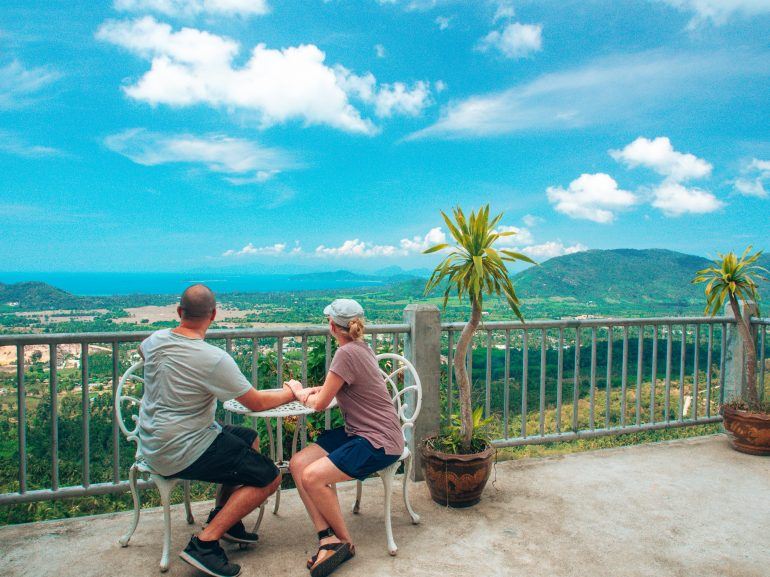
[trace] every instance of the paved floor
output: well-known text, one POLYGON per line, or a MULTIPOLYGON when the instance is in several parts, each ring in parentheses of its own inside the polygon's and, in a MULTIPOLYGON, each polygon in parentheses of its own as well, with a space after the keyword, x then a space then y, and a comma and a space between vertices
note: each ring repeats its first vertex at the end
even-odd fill
MULTIPOLYGON (((413 504, 422 517, 422 525, 412 526, 400 500, 394 500, 394 534, 400 549, 397 558, 387 555, 382 517, 382 488, 378 478, 366 481, 361 515, 349 515, 350 530, 357 539, 358 556, 337 571, 338 577, 417 576, 565 576, 767 577, 770 573, 770 458, 744 456, 729 449, 725 437, 719 436, 497 464, 495 484, 489 483, 481 503, 471 510, 444 509, 431 501, 423 484, 412 485, 413 504)), ((131 519, 126 513, 0 528, 0 568, 5 576, 157 576, 162 534, 160 510, 147 510, 129 547, 120 549, 116 541, 131 519)), ((232 550, 231 556, 244 566, 243 576, 305 576, 304 558, 314 547, 314 534, 295 492, 286 491, 278 517, 267 513, 258 546, 245 551, 232 550)), ((192 529, 184 522, 182 508, 173 511, 173 546, 177 551, 184 546, 192 529)), ((168 576, 196 577, 200 575, 174 555, 168 576)), ((353 500, 353 484, 339 487, 346 509, 353 500)), ((195 504, 198 521, 204 519, 210 503, 195 504)))

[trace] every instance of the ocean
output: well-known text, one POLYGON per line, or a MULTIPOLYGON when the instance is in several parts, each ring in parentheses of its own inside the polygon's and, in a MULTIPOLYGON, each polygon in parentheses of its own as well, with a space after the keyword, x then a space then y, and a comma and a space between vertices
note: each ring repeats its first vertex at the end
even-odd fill
POLYGON ((204 283, 217 293, 246 292, 278 292, 340 289, 367 286, 376 286, 386 282, 370 278, 336 278, 332 275, 305 276, 287 275, 221 274, 209 272, 188 274, 178 273, 88 273, 44 272, 40 273, 20 272, 0 272, 0 283, 10 284, 20 282, 37 281, 46 283, 76 295, 95 296, 137 294, 180 294, 187 286, 197 283, 204 283))

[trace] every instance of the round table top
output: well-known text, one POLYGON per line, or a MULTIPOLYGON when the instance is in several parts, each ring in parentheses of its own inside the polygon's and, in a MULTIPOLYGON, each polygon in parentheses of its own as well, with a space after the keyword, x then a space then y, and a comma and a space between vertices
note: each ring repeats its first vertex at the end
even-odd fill
MULTIPOLYGON (((266 418, 281 418, 293 416, 309 415, 315 413, 315 410, 302 404, 296 400, 265 411, 252 411, 234 399, 225 402, 223 405, 226 410, 247 416, 266 418)), ((333 408, 338 405, 335 397, 327 408, 333 408)))

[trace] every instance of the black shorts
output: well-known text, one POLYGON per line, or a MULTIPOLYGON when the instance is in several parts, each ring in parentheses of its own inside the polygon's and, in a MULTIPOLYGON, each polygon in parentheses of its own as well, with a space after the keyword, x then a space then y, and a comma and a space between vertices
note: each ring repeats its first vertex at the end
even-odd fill
POLYGON ((248 428, 225 425, 220 433, 202 455, 189 466, 170 477, 231 485, 244 485, 258 487, 265 487, 271 484, 280 473, 272 460, 253 449, 252 445, 257 437, 256 431, 248 428))

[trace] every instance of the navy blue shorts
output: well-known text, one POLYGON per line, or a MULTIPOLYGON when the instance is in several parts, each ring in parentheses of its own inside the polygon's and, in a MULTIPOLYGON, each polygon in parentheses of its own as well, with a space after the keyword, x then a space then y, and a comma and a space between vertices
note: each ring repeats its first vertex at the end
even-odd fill
POLYGON ((328 457, 337 468, 350 477, 362 480, 372 474, 385 468, 399 460, 400 455, 388 455, 383 448, 376 448, 366 439, 357 435, 348 435, 343 426, 323 432, 315 442, 328 453, 328 457))

